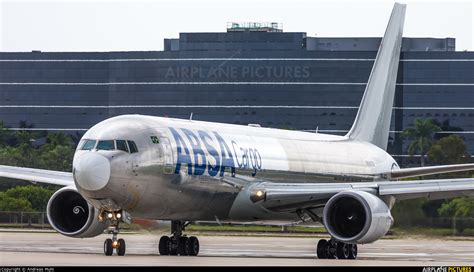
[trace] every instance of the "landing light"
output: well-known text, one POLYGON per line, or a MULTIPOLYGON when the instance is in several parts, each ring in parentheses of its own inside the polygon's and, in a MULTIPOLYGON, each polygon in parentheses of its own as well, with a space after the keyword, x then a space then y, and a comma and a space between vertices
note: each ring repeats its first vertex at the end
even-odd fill
POLYGON ((120 219, 121 217, 121 213, 117 213, 116 215, 117 219, 120 219))
POLYGON ((107 218, 111 219, 113 216, 113 214, 112 213, 108 213, 107 216, 107 218))
POLYGON ((266 198, 266 192, 262 190, 259 190, 257 191, 250 196, 251 201, 255 203, 256 202, 263 200, 266 198))

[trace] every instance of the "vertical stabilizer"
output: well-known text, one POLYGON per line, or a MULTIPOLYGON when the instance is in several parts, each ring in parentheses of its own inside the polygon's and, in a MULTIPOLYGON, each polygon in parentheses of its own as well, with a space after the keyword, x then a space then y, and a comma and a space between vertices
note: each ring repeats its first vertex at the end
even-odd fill
POLYGON ((385 150, 387 147, 396 83, 399 60, 402 40, 402 36, 406 5, 395 3, 385 34, 382 40, 366 87, 355 121, 351 129, 346 136, 350 139, 369 142, 385 150))

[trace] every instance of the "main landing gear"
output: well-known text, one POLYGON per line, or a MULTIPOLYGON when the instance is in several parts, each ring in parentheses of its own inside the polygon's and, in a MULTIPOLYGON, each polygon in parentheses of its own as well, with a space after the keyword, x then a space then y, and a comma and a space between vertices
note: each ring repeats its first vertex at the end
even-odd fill
POLYGON ((185 227, 189 224, 182 221, 171 221, 171 236, 161 236, 159 243, 159 247, 158 247, 160 255, 169 255, 192 256, 197 256, 199 252, 199 241, 195 236, 188 237, 182 233, 185 231, 185 227))
POLYGON ((117 239, 118 234, 120 229, 119 228, 119 224, 122 220, 122 211, 112 212, 103 211, 99 217, 99 220, 104 221, 111 221, 110 225, 108 229, 108 233, 112 235, 112 239, 109 238, 104 241, 104 254, 107 256, 111 256, 115 248, 117 255, 121 256, 125 255, 126 248, 126 244, 124 239, 117 239))
POLYGON ((332 238, 329 241, 322 239, 318 241, 317 248, 317 255, 319 259, 356 259, 358 251, 357 244, 349 244, 337 241, 332 238))

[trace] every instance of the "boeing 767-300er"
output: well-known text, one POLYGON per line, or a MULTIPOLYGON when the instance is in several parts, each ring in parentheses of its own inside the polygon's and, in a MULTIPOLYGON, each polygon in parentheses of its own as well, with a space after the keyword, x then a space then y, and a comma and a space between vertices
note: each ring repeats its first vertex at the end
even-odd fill
POLYGON ((356 259, 357 255, 357 244, 371 243, 385 235, 393 223, 390 211, 395 201, 423 197, 434 199, 474 194, 474 179, 434 179, 410 181, 396 181, 401 178, 459 171, 474 170, 474 164, 467 164, 400 169, 395 160, 386 152, 397 74, 406 6, 396 2, 376 58, 353 126, 345 136, 338 136, 315 133, 137 115, 126 115, 110 118, 95 125, 84 134, 74 155, 72 173, 0 165, 0 177, 55 184, 65 186, 53 194, 47 205, 47 217, 54 229, 66 236, 81 238, 97 236, 108 229, 113 238, 104 241, 104 255, 112 255, 114 248, 118 255, 125 255, 125 240, 117 239, 120 222, 128 222, 133 218, 171 221, 171 236, 162 236, 158 244, 160 255, 198 255, 200 242, 195 236, 188 237, 183 233, 189 222, 202 221, 241 222, 273 220, 295 222, 310 220, 322 222, 331 236, 330 240, 319 240, 316 249, 318 258, 356 259))

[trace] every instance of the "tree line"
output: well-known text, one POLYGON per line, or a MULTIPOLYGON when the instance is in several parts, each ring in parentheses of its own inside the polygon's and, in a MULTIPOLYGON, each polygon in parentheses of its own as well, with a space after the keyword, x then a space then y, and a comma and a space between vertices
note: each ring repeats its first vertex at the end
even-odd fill
MULTIPOLYGON (((62 133, 54 133, 43 131, 36 131, 22 130, 14 131, 7 128, 2 121, 0 123, 0 165, 5 165, 71 172, 73 155, 78 138, 62 133)), ((33 185, 29 182, 0 178, 0 211, 45 211, 47 203, 51 195, 61 187, 57 186, 41 184, 37 185, 33 185)), ((31 128, 32 126, 22 122, 21 127, 26 128, 31 128)))
MULTIPOLYGON (((462 129, 450 126, 448 122, 441 124, 432 119, 423 119, 419 118, 414 121, 414 125, 406 129, 402 132, 402 137, 409 141, 408 150, 409 156, 419 155, 420 160, 419 162, 420 166, 424 166, 428 163, 431 165, 443 165, 468 163, 472 162, 471 156, 467 151, 467 147, 463 139, 456 134, 442 133, 437 133, 444 130, 453 131, 458 131, 462 129)), ((414 217, 418 223, 429 218, 445 217, 462 218, 474 218, 474 197, 462 197, 454 199, 442 200, 415 199, 397 203, 393 211, 393 216, 399 220, 395 221, 397 225, 402 226, 416 225, 417 223, 412 221, 414 217)), ((467 178, 474 177, 473 171, 469 172, 464 172, 435 175, 436 178, 467 178)))

